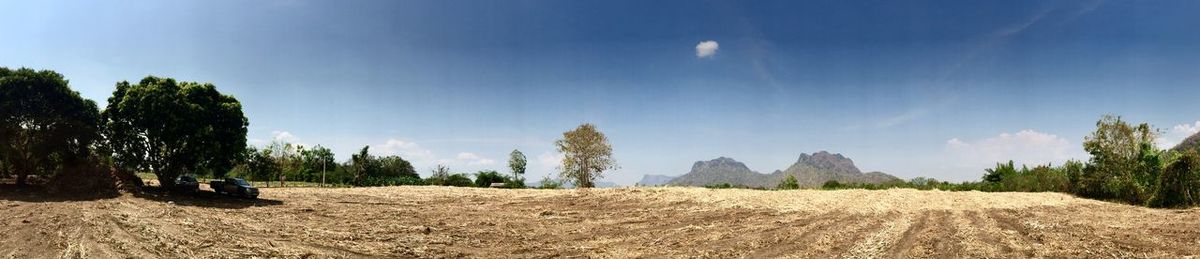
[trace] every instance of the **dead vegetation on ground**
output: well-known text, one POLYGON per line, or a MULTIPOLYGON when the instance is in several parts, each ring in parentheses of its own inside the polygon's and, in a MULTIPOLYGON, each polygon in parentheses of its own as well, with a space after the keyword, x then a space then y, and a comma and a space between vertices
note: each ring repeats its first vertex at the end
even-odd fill
POLYGON ((146 191, 142 195, 90 200, 46 200, 12 191, 0 194, 0 258, 75 258, 286 257, 567 257, 794 257, 809 258, 848 257, 1172 257, 1200 254, 1200 210, 1159 210, 1084 199, 1056 193, 994 193, 899 190, 786 191, 720 190, 693 188, 635 188, 579 190, 517 190, 418 186, 414 187, 348 188, 277 188, 264 191, 261 200, 234 199, 203 193, 191 198, 146 191))

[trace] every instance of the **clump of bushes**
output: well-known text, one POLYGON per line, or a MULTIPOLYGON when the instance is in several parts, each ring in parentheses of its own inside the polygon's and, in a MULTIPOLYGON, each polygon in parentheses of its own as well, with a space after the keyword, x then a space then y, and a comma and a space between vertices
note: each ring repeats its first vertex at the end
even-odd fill
POLYGON ((508 178, 495 171, 491 170, 487 170, 485 171, 481 171, 476 174, 475 185, 478 187, 490 187, 492 183, 504 183, 509 181, 508 178))
POLYGON ((552 178, 549 176, 545 176, 540 180, 538 189, 558 189, 562 188, 562 181, 552 178))
POLYGON ((1070 160, 1060 166, 1046 165, 1016 167, 1015 162, 997 163, 996 167, 987 169, 979 182, 950 183, 919 177, 907 182, 888 182, 879 184, 826 182, 822 189, 875 189, 898 188, 933 189, 953 191, 972 191, 1002 192, 1009 191, 1032 192, 1056 192, 1071 193, 1082 197, 1123 202, 1131 204, 1155 207, 1183 207, 1200 205, 1200 154, 1195 150, 1162 150, 1155 146, 1156 132, 1147 124, 1132 125, 1115 116, 1105 116, 1097 122, 1097 129, 1084 140, 1084 148, 1091 156, 1087 162, 1070 160))
POLYGON ((798 182, 794 175, 787 175, 785 179, 780 182, 777 187, 779 189, 787 190, 792 189, 799 189, 800 187, 798 182))

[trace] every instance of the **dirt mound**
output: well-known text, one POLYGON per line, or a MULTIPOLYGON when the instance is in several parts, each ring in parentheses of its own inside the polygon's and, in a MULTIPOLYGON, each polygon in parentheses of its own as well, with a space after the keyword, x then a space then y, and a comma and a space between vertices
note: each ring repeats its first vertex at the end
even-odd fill
POLYGON ((439 187, 329 188, 266 188, 259 200, 224 198, 204 191, 197 197, 162 196, 139 198, 131 196, 80 202, 41 202, 0 199, 0 257, 176 258, 241 257, 591 257, 739 257, 762 258, 785 257, 817 258, 920 257, 1178 257, 1200 254, 1200 210, 1159 210, 1082 199, 1054 193, 994 193, 899 190, 791 191, 714 190, 695 188, 628 188, 589 190, 517 190, 439 187))

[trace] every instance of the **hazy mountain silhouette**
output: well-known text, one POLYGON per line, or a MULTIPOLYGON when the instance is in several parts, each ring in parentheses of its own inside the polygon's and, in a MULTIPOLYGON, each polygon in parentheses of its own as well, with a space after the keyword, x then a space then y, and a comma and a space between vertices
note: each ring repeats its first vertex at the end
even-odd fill
POLYGON ((781 171, 777 170, 769 174, 762 174, 751 170, 742 163, 730 158, 722 157, 708 161, 699 161, 694 164, 691 171, 668 182, 669 185, 698 186, 727 183, 734 185, 753 187, 773 188, 788 175, 794 175, 802 187, 817 187, 830 180, 834 180, 845 183, 879 183, 901 179, 881 172, 862 173, 854 164, 852 160, 840 154, 833 154, 823 151, 810 154, 801 154, 797 161, 786 169, 781 171))
POLYGON ((648 174, 643 176, 643 178, 636 184, 642 186, 650 186, 665 185, 670 181, 676 178, 678 176, 658 175, 648 174))

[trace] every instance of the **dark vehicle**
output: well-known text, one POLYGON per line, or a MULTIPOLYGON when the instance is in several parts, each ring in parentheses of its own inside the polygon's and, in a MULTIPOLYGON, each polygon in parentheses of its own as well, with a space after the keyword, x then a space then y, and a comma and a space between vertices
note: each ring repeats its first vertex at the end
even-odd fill
POLYGON ((175 180, 175 190, 182 192, 189 193, 193 193, 197 192, 199 187, 199 183, 197 179, 193 176, 189 175, 180 175, 175 180))
POLYGON ((256 199, 259 194, 259 190, 253 187, 246 181, 240 178, 225 178, 223 181, 219 180, 210 181, 210 186, 216 193, 242 197, 253 199, 256 199))

